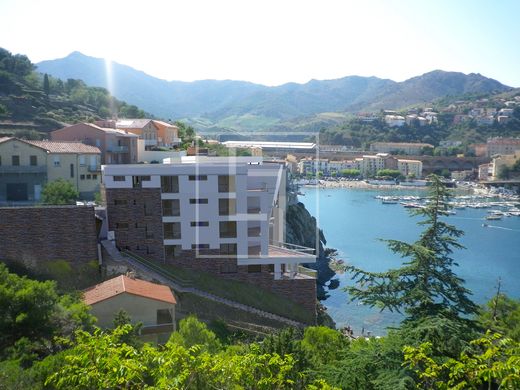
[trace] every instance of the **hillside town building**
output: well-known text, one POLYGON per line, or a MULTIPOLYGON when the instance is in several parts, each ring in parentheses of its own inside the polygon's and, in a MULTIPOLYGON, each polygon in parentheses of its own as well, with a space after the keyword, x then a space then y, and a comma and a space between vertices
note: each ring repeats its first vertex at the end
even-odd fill
POLYGON ((387 142, 375 142, 370 145, 370 151, 381 153, 396 153, 410 155, 420 155, 425 148, 433 149, 435 147, 433 145, 425 143, 409 143, 387 142))
POLYGON ((23 140, 12 137, 0 138, 0 202, 36 202, 40 200, 43 186, 49 182, 62 179, 72 184, 82 198, 93 198, 94 193, 99 191, 100 179, 100 150, 96 147, 77 142, 62 142, 23 140))

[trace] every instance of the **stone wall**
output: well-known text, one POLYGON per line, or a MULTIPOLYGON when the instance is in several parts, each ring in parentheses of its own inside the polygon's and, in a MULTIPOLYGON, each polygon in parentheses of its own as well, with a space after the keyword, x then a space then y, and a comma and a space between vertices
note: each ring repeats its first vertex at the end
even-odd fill
POLYGON ((152 188, 143 188, 139 189, 105 189, 109 230, 115 232, 116 244, 120 250, 129 250, 144 257, 151 258, 161 261, 164 259, 162 212, 161 194, 160 189, 152 188))
POLYGON ((13 262, 20 262, 25 266, 32 269, 44 268, 46 262, 61 260, 73 263, 85 263, 97 259, 97 243, 96 222, 94 208, 87 206, 50 206, 46 207, 22 207, 0 208, 0 259, 13 262))
POLYGON ((316 289, 316 280, 312 278, 306 279, 284 279, 276 280, 268 265, 261 265, 261 272, 249 272, 248 266, 242 265, 236 266, 236 258, 230 258, 220 255, 219 250, 201 250, 198 252, 190 250, 183 250, 179 255, 174 258, 167 258, 166 262, 176 266, 209 272, 216 274, 220 277, 252 284, 285 297, 294 302, 304 307, 315 315, 317 294, 316 289), (228 272, 232 269, 237 272, 228 272))

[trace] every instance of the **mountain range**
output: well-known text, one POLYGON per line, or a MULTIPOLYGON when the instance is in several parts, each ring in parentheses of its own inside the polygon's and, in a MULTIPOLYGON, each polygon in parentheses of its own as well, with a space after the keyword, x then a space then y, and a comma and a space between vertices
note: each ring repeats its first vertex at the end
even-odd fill
MULTIPOLYGON (((294 122, 296 118, 313 117, 322 113, 339 112, 376 111, 382 109, 395 109, 430 102, 441 97, 501 92, 512 89, 497 81, 475 73, 467 74, 437 70, 400 82, 373 77, 350 76, 332 80, 312 80, 304 84, 289 83, 273 87, 243 81, 225 80, 205 80, 190 82, 162 80, 122 64, 112 63, 112 91, 114 95, 155 115, 167 119, 190 119, 200 127, 205 128, 217 127, 241 130, 268 130, 281 124, 294 122)), ((81 79, 89 85, 108 87, 105 60, 87 56, 79 52, 74 52, 63 58, 37 63, 38 71, 63 79, 81 79)))

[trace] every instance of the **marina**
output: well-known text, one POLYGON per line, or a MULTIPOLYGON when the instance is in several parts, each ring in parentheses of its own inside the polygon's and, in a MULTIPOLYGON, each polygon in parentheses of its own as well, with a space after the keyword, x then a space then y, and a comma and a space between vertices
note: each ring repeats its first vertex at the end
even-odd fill
MULTIPOLYGON (((416 224, 423 218, 411 215, 401 202, 425 206, 428 199, 424 190, 321 188, 304 187, 300 190, 306 195, 298 198, 316 218, 327 240, 326 246, 338 250, 337 260, 375 273, 398 267, 406 260, 392 253, 381 239, 391 239, 415 242, 423 229, 416 224)), ((459 194, 451 199, 454 214, 446 215, 447 220, 465 233, 459 241, 466 249, 454 251, 453 258, 458 265, 454 270, 458 276, 465 280, 465 286, 473 292, 472 299, 479 304, 487 302, 496 294, 496 281, 502 277, 504 293, 516 298, 520 298, 520 217, 519 198, 510 194, 459 194), (502 219, 486 220, 487 215, 499 215, 502 219)), ((343 273, 336 276, 340 287, 328 289, 329 298, 322 302, 339 327, 350 326, 358 336, 362 329, 376 335, 384 335, 388 326, 397 325, 402 318, 399 314, 383 311, 353 302, 342 288, 351 283, 350 275, 343 273)))

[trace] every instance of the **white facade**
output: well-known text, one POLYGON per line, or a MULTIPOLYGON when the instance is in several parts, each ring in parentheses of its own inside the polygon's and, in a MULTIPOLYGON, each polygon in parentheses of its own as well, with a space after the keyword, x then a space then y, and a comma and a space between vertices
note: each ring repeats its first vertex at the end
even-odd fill
POLYGON ((405 118, 405 117, 398 115, 386 115, 385 117, 385 121, 389 127, 400 127, 404 125, 406 121, 405 118))
POLYGON ((360 163, 360 167, 361 175, 366 177, 372 174, 376 174, 378 171, 386 168, 385 164, 385 160, 390 156, 385 153, 379 153, 375 155, 364 155, 360 163))
POLYGON ((296 270, 300 263, 315 263, 315 256, 292 250, 284 243, 285 231, 285 192, 286 170, 282 164, 263 163, 261 157, 244 157, 230 158, 191 156, 173 160, 169 163, 161 164, 119 165, 102 166, 103 181, 107 189, 126 188, 133 188, 136 176, 143 178, 140 184, 141 188, 158 188, 161 192, 161 199, 175 201, 177 212, 166 216, 163 208, 162 223, 175 223, 178 229, 176 236, 164 239, 164 246, 176 246, 181 250, 212 249, 220 249, 223 244, 236 245, 237 265, 254 265, 263 264, 274 265, 275 278, 281 278, 281 265, 286 264, 285 270, 296 270), (176 177, 177 184, 173 190, 162 185, 162 177, 176 177))

